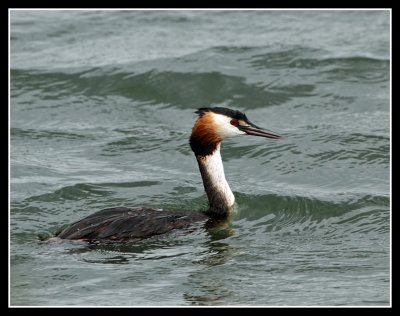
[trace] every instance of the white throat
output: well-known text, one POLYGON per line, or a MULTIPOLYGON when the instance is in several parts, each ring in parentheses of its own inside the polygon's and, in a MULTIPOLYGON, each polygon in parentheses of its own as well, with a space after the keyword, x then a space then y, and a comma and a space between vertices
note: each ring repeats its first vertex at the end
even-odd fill
POLYGON ((233 206, 235 201, 234 196, 226 180, 220 152, 220 145, 218 144, 217 148, 211 155, 203 156, 196 156, 203 181, 203 184, 208 197, 210 207, 209 212, 219 216, 227 215, 233 206))

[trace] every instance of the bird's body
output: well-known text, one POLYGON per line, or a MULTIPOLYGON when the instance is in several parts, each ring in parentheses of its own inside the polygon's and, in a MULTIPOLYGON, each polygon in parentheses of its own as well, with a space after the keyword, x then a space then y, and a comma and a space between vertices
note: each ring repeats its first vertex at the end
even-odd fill
POLYGON ((282 137, 278 134, 258 127, 250 122, 243 112, 218 107, 216 108, 202 108, 197 111, 199 117, 194 125, 190 139, 190 145, 196 157, 209 203, 208 212, 180 211, 172 211, 160 209, 142 208, 129 208, 121 207, 105 209, 91 215, 73 224, 62 231, 57 237, 67 239, 96 240, 136 240, 166 233, 174 229, 184 228, 196 223, 216 222, 229 216, 235 201, 234 196, 225 177, 220 151, 220 146, 223 139, 241 135, 252 135, 277 139, 282 137))
POLYGON ((189 211, 172 211, 160 209, 146 208, 135 208, 117 207, 102 210, 87 217, 77 222, 61 232, 58 238, 89 240, 121 240, 121 241, 142 239, 166 233, 172 230, 186 227, 194 223, 207 221, 210 218, 205 213, 189 211))

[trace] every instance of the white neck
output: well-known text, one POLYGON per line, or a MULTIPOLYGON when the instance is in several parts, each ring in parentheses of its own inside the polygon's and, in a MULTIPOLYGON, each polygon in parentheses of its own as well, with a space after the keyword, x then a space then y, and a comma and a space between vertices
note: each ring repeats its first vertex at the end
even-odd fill
POLYGON ((196 156, 203 181, 203 184, 209 200, 209 212, 218 216, 223 216, 227 215, 233 206, 235 201, 234 196, 226 180, 220 152, 220 145, 218 144, 217 148, 211 155, 203 156, 196 156))

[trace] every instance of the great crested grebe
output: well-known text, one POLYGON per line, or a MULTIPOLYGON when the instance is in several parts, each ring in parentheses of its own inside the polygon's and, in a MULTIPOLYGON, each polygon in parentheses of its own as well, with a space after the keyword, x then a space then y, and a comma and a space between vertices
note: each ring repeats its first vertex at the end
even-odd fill
POLYGON ((195 113, 200 114, 194 125, 190 139, 190 146, 196 157, 209 203, 209 209, 205 212, 181 211, 172 211, 160 209, 142 208, 129 208, 121 207, 104 209, 89 216, 73 224, 62 231, 57 237, 67 239, 98 240, 133 240, 146 238, 165 233, 174 229, 186 227, 195 222, 213 220, 219 220, 228 217, 233 207, 235 199, 225 177, 220 151, 220 144, 225 138, 243 135, 251 135, 277 139, 283 137, 273 132, 266 130, 255 125, 249 121, 244 113, 226 108, 220 107, 199 108, 195 113))

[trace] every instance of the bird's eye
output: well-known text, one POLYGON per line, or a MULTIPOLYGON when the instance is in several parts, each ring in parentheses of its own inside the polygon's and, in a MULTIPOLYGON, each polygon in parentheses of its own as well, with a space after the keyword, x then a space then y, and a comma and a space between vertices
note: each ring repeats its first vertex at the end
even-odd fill
POLYGON ((238 126, 239 124, 238 120, 236 119, 232 119, 230 122, 230 124, 234 126, 238 126))

